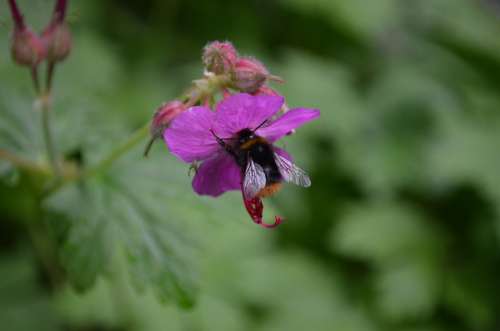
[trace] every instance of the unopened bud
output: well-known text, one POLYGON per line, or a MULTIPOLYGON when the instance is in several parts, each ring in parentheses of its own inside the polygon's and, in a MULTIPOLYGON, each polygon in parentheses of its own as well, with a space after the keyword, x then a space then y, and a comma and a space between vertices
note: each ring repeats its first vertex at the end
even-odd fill
POLYGON ((255 93, 258 89, 262 87, 265 82, 270 76, 268 71, 262 63, 257 60, 253 58, 239 58, 235 65, 231 78, 231 87, 240 91, 250 93, 255 93))
POLYGON ((181 102, 177 100, 174 100, 169 102, 165 103, 157 109, 153 117, 150 127, 150 133, 151 137, 146 146, 144 152, 144 156, 147 157, 150 150, 153 144, 157 139, 162 137, 164 131, 170 124, 173 119, 182 112, 186 110, 186 106, 181 102))
POLYGON ((16 63, 23 66, 36 67, 46 56, 46 46, 43 40, 36 34, 27 27, 23 26, 22 28, 15 28, 13 34, 11 48, 12 57, 16 63))
POLYGON ((164 131, 169 125, 174 118, 186 109, 185 105, 181 102, 177 100, 173 100, 164 104, 158 108, 154 115, 150 128, 150 132, 152 137, 156 139, 162 136, 164 131))
POLYGON ((71 33, 69 27, 65 22, 59 21, 53 21, 46 29, 43 33, 42 36, 47 46, 47 59, 51 62, 59 62, 64 60, 69 54, 71 50, 72 46, 72 40, 71 33))
POLYGON ((233 45, 229 42, 223 42, 215 41, 208 44, 204 49, 202 59, 205 67, 207 71, 211 72, 218 75, 230 73, 234 67, 238 57, 237 52, 233 45))

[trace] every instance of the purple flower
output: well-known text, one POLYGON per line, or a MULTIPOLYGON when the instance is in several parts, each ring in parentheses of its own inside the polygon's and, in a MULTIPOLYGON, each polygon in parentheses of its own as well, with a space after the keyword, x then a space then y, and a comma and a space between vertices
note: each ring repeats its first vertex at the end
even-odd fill
POLYGON ((287 153, 271 144, 304 123, 319 117, 319 110, 303 108, 292 109, 276 119, 273 119, 284 103, 284 98, 279 96, 263 95, 254 96, 240 92, 221 101, 217 106, 215 112, 206 107, 192 107, 177 116, 164 133, 164 138, 171 152, 183 161, 190 163, 197 161, 202 162, 192 182, 193 188, 198 194, 216 197, 229 190, 242 190, 246 207, 255 222, 261 223, 262 206, 259 198, 275 192, 272 187, 284 180, 304 186, 310 186, 310 181, 303 171, 292 163, 287 153), (267 164, 252 158, 249 146, 255 146, 265 149, 269 147, 271 157, 267 164), (257 206, 256 214, 261 215, 252 215, 249 205, 257 206), (240 144, 243 136, 248 137, 245 144, 240 144), (270 168, 275 168, 280 172, 274 174, 270 168))

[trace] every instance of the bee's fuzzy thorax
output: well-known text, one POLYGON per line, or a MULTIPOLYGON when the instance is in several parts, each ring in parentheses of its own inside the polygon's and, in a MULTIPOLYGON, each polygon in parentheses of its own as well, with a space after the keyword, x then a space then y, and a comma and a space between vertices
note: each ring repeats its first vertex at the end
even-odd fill
POLYGON ((252 146, 258 143, 262 143, 267 144, 269 143, 263 138, 261 137, 257 137, 254 139, 249 140, 241 145, 240 148, 244 150, 250 149, 252 146))

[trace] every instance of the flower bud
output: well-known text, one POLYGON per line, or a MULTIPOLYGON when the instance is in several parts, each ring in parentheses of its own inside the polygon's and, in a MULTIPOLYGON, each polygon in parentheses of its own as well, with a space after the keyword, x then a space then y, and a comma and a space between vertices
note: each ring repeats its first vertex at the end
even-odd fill
POLYGON ((43 40, 36 34, 24 25, 22 28, 15 28, 13 34, 11 48, 11 53, 15 62, 23 66, 35 67, 45 58, 47 53, 46 46, 43 40))
POLYGON ((175 117, 186 109, 185 105, 181 102, 177 100, 173 100, 164 104, 158 108, 153 117, 153 119, 150 127, 150 131, 152 138, 156 139, 161 137, 164 131, 175 117))
POLYGON ((150 125, 150 133, 151 137, 146 146, 145 145, 144 156, 147 157, 150 150, 153 144, 157 139, 162 137, 164 131, 170 124, 173 119, 182 112, 186 110, 186 106, 181 102, 177 100, 173 100, 162 105, 157 109, 153 117, 152 121, 150 125))
POLYGON ((211 72, 218 75, 227 74, 231 72, 237 60, 238 56, 236 50, 230 42, 224 42, 214 41, 205 46, 203 53, 202 60, 207 71, 211 72))
POLYGON ((47 59, 51 62, 59 62, 64 60, 69 54, 71 50, 72 44, 72 39, 70 30, 68 26, 65 22, 61 21, 54 21, 49 25, 43 33, 42 36, 47 46, 47 59))
POLYGON ((254 93, 261 87, 262 87, 269 75, 269 73, 262 63, 255 59, 251 58, 239 58, 235 65, 231 78, 231 87, 240 91, 250 93, 254 93))

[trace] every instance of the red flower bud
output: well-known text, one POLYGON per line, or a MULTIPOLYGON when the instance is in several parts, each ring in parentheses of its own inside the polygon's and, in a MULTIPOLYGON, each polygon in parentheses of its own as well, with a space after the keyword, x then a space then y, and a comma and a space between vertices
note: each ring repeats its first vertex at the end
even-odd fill
POLYGON ((12 56, 16 63, 24 66, 35 67, 45 58, 47 53, 46 46, 42 39, 27 27, 25 26, 20 29, 16 27, 14 30, 12 39, 11 50, 12 56))
POLYGON ((186 109, 185 105, 181 102, 177 100, 173 100, 164 104, 158 108, 154 115, 150 128, 150 132, 153 139, 160 138, 163 134, 164 131, 175 117, 186 109))
POLYGON ((54 9, 51 21, 44 31, 42 36, 47 46, 47 57, 49 61, 53 63, 63 61, 70 53, 72 46, 72 39, 69 27, 65 21, 66 9, 68 0, 57 0, 54 9))
POLYGON ((231 72, 237 60, 238 56, 236 50, 230 42, 224 42, 214 41, 205 46, 203 53, 202 59, 205 67, 207 71, 211 72, 218 75, 222 74, 226 74, 231 72))
POLYGON ((240 91, 250 93, 255 93, 265 82, 269 75, 269 73, 262 63, 255 59, 251 58, 239 58, 235 65, 231 78, 231 87, 240 91))
POLYGON ((72 40, 71 33, 68 26, 65 22, 52 22, 45 30, 42 35, 42 39, 43 38, 47 46, 47 57, 50 62, 59 62, 64 60, 69 54, 71 50, 72 46, 72 40))
POLYGON ((150 133, 151 137, 146 146, 144 152, 144 156, 147 157, 150 150, 153 144, 157 139, 162 137, 164 131, 170 124, 173 119, 187 108, 183 103, 177 100, 173 100, 162 105, 157 109, 153 117, 152 121, 150 125, 150 133))

